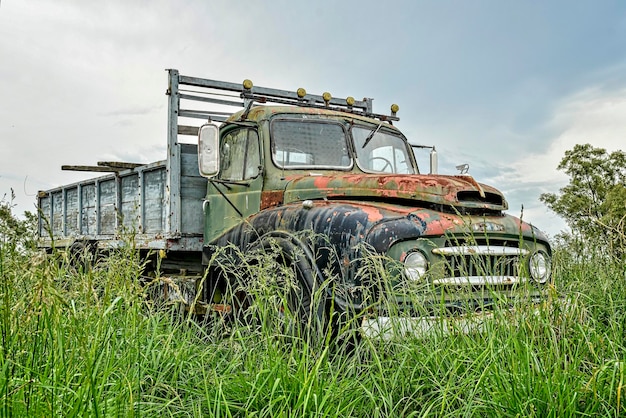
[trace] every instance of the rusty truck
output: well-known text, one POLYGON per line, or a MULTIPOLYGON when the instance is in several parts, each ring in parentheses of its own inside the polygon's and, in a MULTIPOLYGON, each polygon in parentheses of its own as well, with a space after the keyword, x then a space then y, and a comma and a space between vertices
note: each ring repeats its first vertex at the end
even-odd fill
POLYGON ((306 316, 328 314, 329 310, 358 317, 363 332, 380 332, 401 315, 405 329, 424 318, 486 311, 498 300, 515 300, 521 294, 538 301, 551 281, 551 247, 545 235, 536 227, 506 213, 508 203, 501 192, 466 175, 438 175, 436 151, 432 148, 428 173, 418 166, 414 148, 398 127, 398 107, 393 104, 388 114, 374 113, 372 99, 336 98, 327 92, 317 96, 300 89, 290 91, 255 86, 250 80, 234 83, 181 75, 177 70, 168 70, 168 123, 166 160, 151 163, 99 162, 97 166, 69 166, 65 169, 108 172, 97 177, 38 193, 40 244, 46 248, 66 248, 72 253, 101 251, 129 244, 123 235, 132 230, 134 246, 148 259, 158 259, 158 269, 189 284, 181 297, 189 304, 229 313, 237 303, 226 296, 232 277, 213 263, 218 253, 241 258, 259 248, 281 252, 279 262, 295 271, 297 299, 307 306, 294 309, 306 316), (389 299, 400 309, 391 313, 389 299), (313 294, 321 295, 313 308, 313 294), (371 269, 372 260, 380 261, 371 269))

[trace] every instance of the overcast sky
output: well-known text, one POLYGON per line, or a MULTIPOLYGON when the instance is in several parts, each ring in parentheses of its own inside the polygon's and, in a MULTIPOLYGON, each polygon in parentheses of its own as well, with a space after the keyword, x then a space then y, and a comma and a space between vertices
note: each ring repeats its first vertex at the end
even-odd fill
POLYGON ((391 102, 400 105, 398 125, 413 143, 436 145, 440 158, 440 171, 452 175, 456 164, 467 163, 476 180, 494 185, 506 194, 512 214, 519 216, 523 205, 523 217, 553 236, 566 226, 537 199, 542 192, 557 192, 568 179, 555 169, 566 150, 581 142, 610 150, 626 149, 626 1, 395 1, 321 1, 111 0, 92 2, 73 0, 0 0, 0 197, 14 188, 18 213, 33 209, 37 191, 85 178, 90 174, 61 171, 61 164, 91 165, 103 160, 151 162, 165 158, 167 68, 177 68, 181 74, 237 82, 249 77, 256 85, 292 90, 302 86, 315 95, 329 90, 335 97, 374 97, 374 111, 386 113, 391 102))

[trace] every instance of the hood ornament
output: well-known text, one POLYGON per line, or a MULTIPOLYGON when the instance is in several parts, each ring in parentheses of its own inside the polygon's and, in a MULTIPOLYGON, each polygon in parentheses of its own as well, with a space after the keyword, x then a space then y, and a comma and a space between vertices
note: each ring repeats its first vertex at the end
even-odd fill
POLYGON ((456 169, 459 170, 459 174, 464 175, 462 174, 467 174, 469 170, 469 164, 465 163, 465 164, 458 165, 457 164, 456 169))

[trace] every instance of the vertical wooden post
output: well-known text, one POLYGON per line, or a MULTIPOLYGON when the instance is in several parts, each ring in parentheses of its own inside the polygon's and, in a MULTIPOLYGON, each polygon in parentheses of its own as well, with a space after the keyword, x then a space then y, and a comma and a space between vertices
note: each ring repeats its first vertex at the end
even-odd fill
POLYGON ((166 214, 167 212, 165 230, 170 235, 178 235, 181 231, 180 224, 181 216, 180 209, 181 205, 180 188, 180 146, 178 143, 178 122, 180 102, 179 92, 178 88, 179 84, 179 74, 177 70, 169 69, 169 86, 167 92, 169 96, 168 107, 168 133, 166 183, 165 198, 166 214))

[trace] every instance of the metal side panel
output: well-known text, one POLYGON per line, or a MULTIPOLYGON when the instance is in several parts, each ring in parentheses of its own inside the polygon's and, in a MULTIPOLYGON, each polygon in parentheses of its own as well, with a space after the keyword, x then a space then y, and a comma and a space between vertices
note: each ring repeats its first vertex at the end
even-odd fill
POLYGON ((81 235, 95 235, 97 231, 96 196, 96 188, 95 183, 81 185, 81 208, 80 212, 81 222, 81 235))
POLYGON ((65 214, 64 218, 65 222, 65 236, 75 236, 79 234, 79 196, 78 185, 70 188, 65 189, 65 214))
POLYGON ((124 232, 135 233, 141 232, 140 190, 139 173, 133 173, 128 175, 121 177, 120 184, 120 211, 122 231, 124 232))
POLYGON ((183 236, 202 236, 204 219, 202 205, 206 196, 207 188, 207 180, 200 176, 198 166, 197 145, 187 144, 181 144, 181 175, 180 179, 181 213, 181 232, 183 236))
POLYGON ((51 194, 52 204, 51 219, 51 223, 52 235, 56 237, 63 236, 63 192, 64 191, 60 190, 51 194))
POLYGON ((116 179, 114 178, 99 182, 99 194, 98 198, 99 208, 99 234, 104 235, 114 235, 117 230, 117 190, 116 179))
POLYGON ((38 212, 39 220, 38 226, 39 230, 39 237, 49 237, 50 220, 51 204, 51 195, 47 194, 45 195, 40 195, 39 198, 39 214, 38 212))
POLYGON ((144 193, 142 201, 143 205, 142 209, 144 232, 150 234, 165 232, 167 208, 166 205, 166 170, 164 166, 157 169, 143 172, 144 183, 142 188, 144 193))

